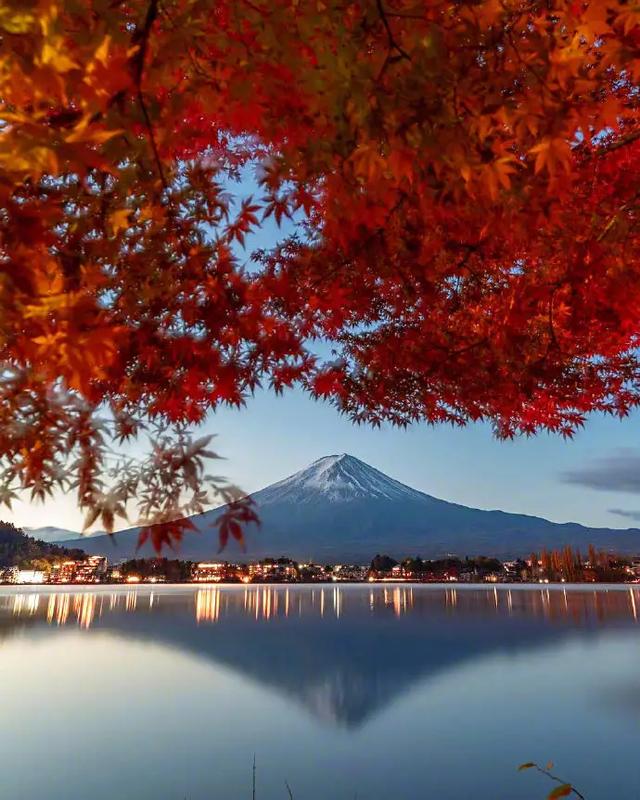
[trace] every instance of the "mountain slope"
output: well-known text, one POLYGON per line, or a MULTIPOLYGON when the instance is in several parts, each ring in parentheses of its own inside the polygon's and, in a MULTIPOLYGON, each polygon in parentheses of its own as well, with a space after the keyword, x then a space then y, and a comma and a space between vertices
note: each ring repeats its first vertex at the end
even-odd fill
MULTIPOLYGON (((249 529, 247 559, 284 555, 304 561, 367 563, 376 552, 386 552, 398 557, 419 554, 425 558, 448 554, 513 556, 524 555, 541 548, 569 545, 586 549, 589 544, 623 553, 640 553, 640 530, 591 529, 575 523, 557 524, 538 517, 474 509, 438 499, 404 485, 352 456, 344 454, 324 457, 297 473, 253 494, 262 523, 260 530, 249 529)), ((198 560, 215 557, 218 550, 217 528, 213 525, 221 510, 215 509, 191 518, 200 534, 189 534, 182 544, 179 556, 198 560)), ((98 536, 64 542, 66 546, 78 546, 90 553, 102 553, 116 560, 130 557, 136 552, 137 529, 119 532, 114 539, 98 536)), ((231 544, 224 554, 225 558, 242 559, 242 554, 231 544)), ((153 550, 146 545, 139 554, 152 556, 153 550)))

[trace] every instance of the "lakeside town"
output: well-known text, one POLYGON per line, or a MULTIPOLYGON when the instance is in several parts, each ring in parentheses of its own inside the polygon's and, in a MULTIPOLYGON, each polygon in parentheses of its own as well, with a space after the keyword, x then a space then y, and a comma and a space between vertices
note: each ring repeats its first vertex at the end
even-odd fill
POLYGON ((568 547, 563 549, 531 554, 527 559, 503 560, 485 557, 467 558, 449 557, 430 561, 417 557, 398 561, 387 555, 376 555, 368 565, 357 565, 300 563, 285 557, 264 559, 254 563, 233 563, 226 561, 196 562, 164 558, 137 559, 111 564, 105 556, 88 556, 55 560, 43 560, 0 568, 0 584, 20 585, 180 583, 351 583, 374 582, 477 583, 640 583, 640 557, 621 557, 590 547, 586 557, 568 547))

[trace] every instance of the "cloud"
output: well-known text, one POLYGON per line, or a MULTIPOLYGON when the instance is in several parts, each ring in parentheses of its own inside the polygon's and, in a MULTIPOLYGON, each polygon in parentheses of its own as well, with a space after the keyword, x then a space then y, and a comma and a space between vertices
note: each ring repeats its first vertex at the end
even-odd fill
POLYGON ((613 508, 608 509, 608 513, 616 515, 636 521, 640 521, 640 510, 628 510, 613 508))
MULTIPOLYGON (((597 490, 640 494, 640 452, 629 449, 624 449, 597 460, 590 465, 574 470, 563 473, 560 478, 566 483, 577 485, 597 490)), ((637 512, 625 512, 623 515, 630 514, 637 512)))

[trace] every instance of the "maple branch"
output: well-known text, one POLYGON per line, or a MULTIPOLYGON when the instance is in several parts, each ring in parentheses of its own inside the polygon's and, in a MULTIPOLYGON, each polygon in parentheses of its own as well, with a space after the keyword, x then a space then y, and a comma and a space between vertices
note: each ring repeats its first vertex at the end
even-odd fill
POLYGON ((554 309, 555 294, 557 290, 557 287, 552 293, 549 299, 548 310, 548 321, 550 333, 551 343, 558 351, 562 356, 562 351, 555 332, 554 309))
POLYGON ((628 201, 621 205, 615 213, 611 216, 598 236, 596 240, 599 243, 603 241, 616 222, 620 215, 629 210, 633 207, 633 203, 640 197, 640 192, 636 192, 628 201))
POLYGON ((163 185, 164 189, 168 189, 168 184, 160 157, 151 120, 148 111, 141 88, 138 88, 137 96, 145 121, 154 157, 160 178, 163 185))
MULTIPOLYGON (((476 341, 455 349, 449 350, 441 360, 432 364, 432 365, 426 372, 427 377, 432 377, 452 359, 465 354, 489 343, 489 336, 487 335, 476 341)), ((446 347, 443 346, 440 348, 446 350, 446 347)))
POLYGON ((388 52, 379 74, 378 73, 377 80, 381 78, 391 60, 390 56, 391 50, 396 50, 398 54, 398 59, 405 59, 411 62, 411 57, 401 46, 396 40, 394 36, 385 10, 382 4, 382 0, 376 0, 376 5, 387 34, 388 46, 388 52))
POLYGON ((640 130, 637 130, 623 136, 609 145, 607 145, 598 148, 595 152, 600 157, 630 144, 640 139, 640 130))
POLYGON ((546 80, 540 75, 535 67, 530 63, 524 60, 513 38, 511 30, 507 30, 506 35, 519 62, 524 68, 532 74, 545 90, 546 89, 553 97, 554 93, 549 87, 546 80))
POLYGON ((244 4, 246 5, 257 13, 266 18, 267 14, 266 9, 261 8, 256 5, 250 0, 243 0, 244 4))
POLYGON ((384 13, 388 17, 421 21, 425 22, 425 16, 418 14, 414 14, 407 12, 402 12, 387 10, 385 9, 384 13))
POLYGON ((168 185, 156 141, 152 123, 144 97, 142 89, 142 82, 146 57, 151 30, 159 12, 159 0, 151 0, 148 7, 143 27, 136 30, 133 39, 134 43, 139 43, 139 47, 132 61, 134 79, 137 89, 137 98, 140 105, 149 137, 156 165, 163 187, 167 189, 168 185))
POLYGON ((134 79, 136 85, 140 86, 142 79, 151 30, 158 15, 159 7, 159 0, 151 0, 147 10, 144 24, 142 28, 137 28, 133 37, 133 44, 140 44, 132 60, 134 79))

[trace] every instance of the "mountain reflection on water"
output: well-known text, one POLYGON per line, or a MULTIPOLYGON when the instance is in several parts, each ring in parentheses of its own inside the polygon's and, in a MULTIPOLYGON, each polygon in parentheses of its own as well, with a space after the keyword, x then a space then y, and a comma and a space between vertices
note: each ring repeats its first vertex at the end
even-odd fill
POLYGON ((323 587, 251 586, 156 587, 77 589, 8 590, 0 595, 0 639, 37 627, 43 635, 55 635, 56 629, 75 627, 87 633, 105 631, 126 639, 153 641, 229 668, 296 701, 323 722, 349 729, 358 728, 418 682, 428 680, 459 664, 488 655, 532 650, 569 637, 594 637, 603 628, 625 628, 639 624, 640 588, 526 587, 452 587, 397 585, 347 586, 334 585, 323 587))

